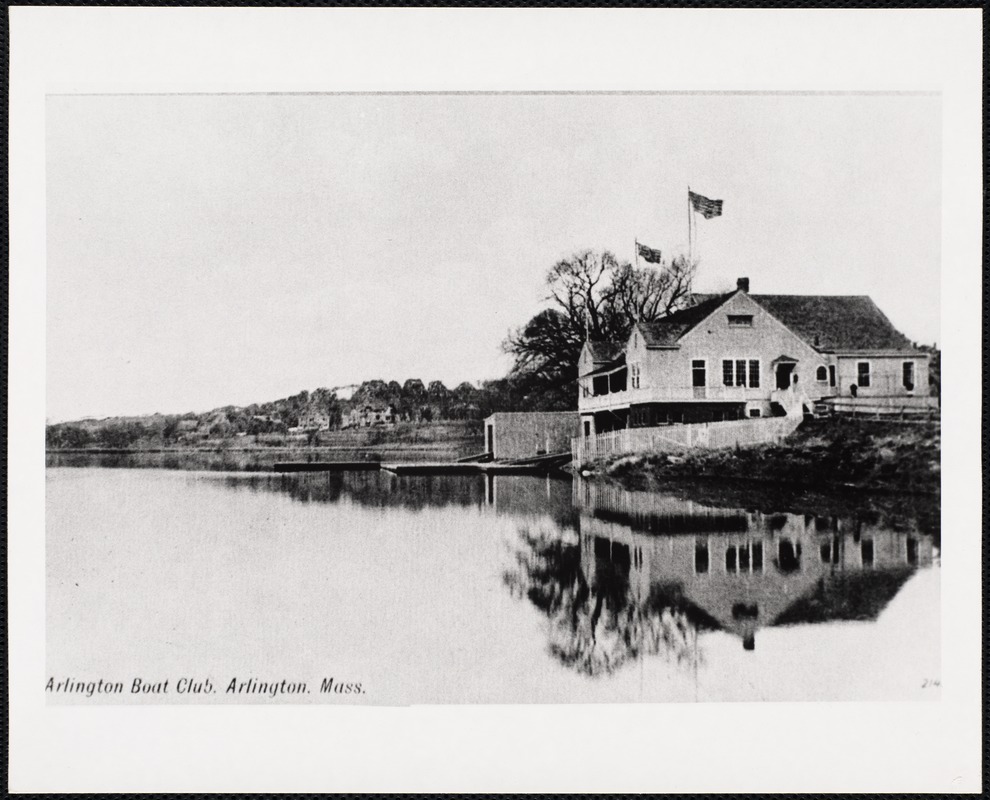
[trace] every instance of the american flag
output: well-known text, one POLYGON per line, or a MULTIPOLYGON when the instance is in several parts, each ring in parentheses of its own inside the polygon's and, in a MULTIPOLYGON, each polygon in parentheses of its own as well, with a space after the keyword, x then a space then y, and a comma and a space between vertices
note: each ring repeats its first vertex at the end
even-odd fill
POLYGON ((662 263, 662 255, 660 250, 651 248, 642 244, 637 241, 636 243, 638 255, 647 262, 657 264, 662 263))
POLYGON ((722 215, 722 208, 723 202, 721 199, 715 200, 710 199, 689 190, 689 199, 694 210, 700 213, 707 219, 722 215))

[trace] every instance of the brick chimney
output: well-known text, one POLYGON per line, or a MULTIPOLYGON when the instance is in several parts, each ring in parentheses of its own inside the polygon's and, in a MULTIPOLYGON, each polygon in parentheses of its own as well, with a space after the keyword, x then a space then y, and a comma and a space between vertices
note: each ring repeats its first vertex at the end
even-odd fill
POLYGON ((745 293, 749 292, 749 277, 742 277, 737 279, 737 289, 745 293))

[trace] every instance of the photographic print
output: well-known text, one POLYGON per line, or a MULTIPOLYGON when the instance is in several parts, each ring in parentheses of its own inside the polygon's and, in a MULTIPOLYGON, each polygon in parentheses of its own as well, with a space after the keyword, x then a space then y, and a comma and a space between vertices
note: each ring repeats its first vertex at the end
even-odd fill
POLYGON ((981 342, 981 91, 979 12, 966 10, 144 8, 11 8, 8 467, 9 788, 16 792, 574 792, 978 792, 981 778, 980 494, 981 342))
POLYGON ((457 703, 938 699, 939 690, 940 432, 939 383, 940 98, 932 94, 483 94, 55 95, 47 98, 48 296, 46 533, 48 702, 457 703))

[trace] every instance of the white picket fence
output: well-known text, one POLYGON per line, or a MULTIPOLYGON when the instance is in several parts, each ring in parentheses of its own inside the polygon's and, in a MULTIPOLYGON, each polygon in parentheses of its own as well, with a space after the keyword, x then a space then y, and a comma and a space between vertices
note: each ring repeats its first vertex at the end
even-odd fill
POLYGON ((622 429, 586 437, 572 438, 572 460, 578 464, 600 458, 633 453, 650 453, 677 452, 698 447, 711 449, 779 442, 795 430, 801 421, 801 417, 790 416, 705 423, 622 429))

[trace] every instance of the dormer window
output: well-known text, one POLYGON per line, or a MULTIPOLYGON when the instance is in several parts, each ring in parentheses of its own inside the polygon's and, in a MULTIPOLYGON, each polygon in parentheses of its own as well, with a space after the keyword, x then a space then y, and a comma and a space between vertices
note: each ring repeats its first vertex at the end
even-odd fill
POLYGON ((752 327, 753 323, 753 315, 749 314, 730 314, 728 317, 728 323, 729 327, 752 327))

